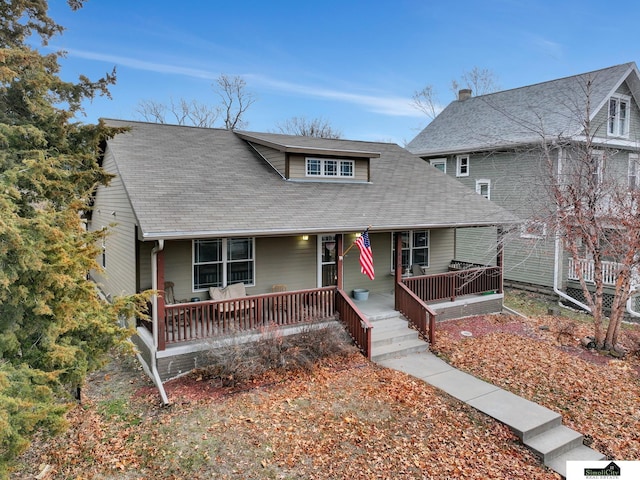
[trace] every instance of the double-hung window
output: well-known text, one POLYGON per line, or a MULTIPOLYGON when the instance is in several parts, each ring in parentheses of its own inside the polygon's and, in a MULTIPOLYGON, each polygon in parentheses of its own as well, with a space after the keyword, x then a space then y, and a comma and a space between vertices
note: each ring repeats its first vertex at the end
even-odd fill
POLYGON ((612 96, 609 100, 608 125, 608 133, 611 136, 626 137, 629 135, 629 122, 630 110, 629 112, 630 101, 630 97, 619 95, 621 96, 612 96))
POLYGON ((456 176, 458 177, 469 176, 470 159, 469 155, 458 155, 456 158, 456 176))
POLYGON ((342 178, 354 178, 354 161, 352 160, 315 158, 307 157, 305 164, 306 177, 319 177, 342 178))
POLYGON ((201 291, 211 287, 220 287, 235 283, 254 284, 255 256, 255 246, 253 238, 218 238, 220 239, 193 240, 193 291, 201 291))
POLYGON ((490 199, 490 188, 491 184, 490 180, 486 179, 479 179, 477 180, 476 181, 476 193, 480 194, 481 195, 486 199, 490 199))
POLYGON ((392 236, 392 263, 391 270, 395 270, 396 247, 397 235, 402 235, 402 263, 403 271, 417 264, 423 267, 429 267, 429 230, 416 230, 411 231, 395 232, 392 236))

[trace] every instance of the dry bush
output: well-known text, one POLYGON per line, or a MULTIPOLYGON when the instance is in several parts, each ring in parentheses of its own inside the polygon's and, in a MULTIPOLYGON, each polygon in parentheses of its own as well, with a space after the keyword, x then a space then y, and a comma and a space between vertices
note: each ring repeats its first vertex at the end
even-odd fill
POLYGON ((212 348, 207 352, 206 357, 208 366, 198 370, 198 376, 220 382, 223 386, 233 386, 250 380, 261 375, 270 370, 279 369, 289 370, 302 369, 309 369, 320 359, 330 356, 351 353, 354 349, 351 339, 342 326, 334 324, 320 325, 308 324, 295 334, 285 335, 281 327, 272 324, 263 329, 258 340, 243 343, 242 336, 238 335, 230 346, 212 348))

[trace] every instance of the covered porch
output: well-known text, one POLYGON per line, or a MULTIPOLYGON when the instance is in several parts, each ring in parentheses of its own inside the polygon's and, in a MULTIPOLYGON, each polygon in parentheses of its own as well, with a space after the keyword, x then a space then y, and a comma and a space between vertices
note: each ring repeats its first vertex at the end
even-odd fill
MULTIPOLYGON (((336 265, 336 285, 318 288, 257 294, 222 300, 204 300, 167 304, 164 295, 154 295, 149 321, 139 321, 139 346, 148 345, 148 358, 192 354, 188 361, 195 361, 196 354, 219 340, 241 334, 255 334, 273 326, 291 330, 304 325, 311 325, 329 321, 340 321, 366 357, 371 357, 371 319, 389 312, 400 312, 426 341, 435 342, 436 318, 450 318, 499 311, 502 306, 502 272, 500 251, 497 266, 482 266, 451 260, 451 271, 433 274, 403 274, 403 268, 396 268, 390 290, 372 293, 366 301, 355 301, 344 288, 344 235, 336 235, 337 260, 336 265)), ((157 264, 156 279, 158 285, 164 285, 164 253, 160 250, 155 252, 157 264)), ((402 238, 398 235, 395 265, 402 265, 402 238)))

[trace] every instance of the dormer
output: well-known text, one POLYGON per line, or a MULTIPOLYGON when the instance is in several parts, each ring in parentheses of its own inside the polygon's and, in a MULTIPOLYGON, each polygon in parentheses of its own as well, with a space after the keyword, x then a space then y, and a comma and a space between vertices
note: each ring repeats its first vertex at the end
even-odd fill
POLYGON ((235 132, 239 137, 248 142, 255 151, 286 180, 305 182, 330 182, 363 183, 371 182, 371 172, 370 163, 371 159, 380 157, 380 153, 358 148, 361 142, 310 137, 244 132, 235 132))

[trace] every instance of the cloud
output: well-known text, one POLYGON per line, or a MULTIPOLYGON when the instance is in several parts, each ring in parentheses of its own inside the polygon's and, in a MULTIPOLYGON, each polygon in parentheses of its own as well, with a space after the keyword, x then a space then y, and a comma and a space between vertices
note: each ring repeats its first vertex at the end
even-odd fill
POLYGON ((563 48, 562 44, 543 38, 539 37, 533 37, 532 41, 534 45, 537 49, 541 51, 545 54, 557 60, 561 59, 563 56, 563 48))
MULTIPOLYGON (((283 81, 256 74, 239 74, 245 79, 280 92, 294 94, 306 97, 318 98, 360 106, 368 111, 384 115, 422 118, 423 114, 411 106, 411 99, 397 96, 362 94, 283 81)), ((124 56, 107 54, 74 49, 66 49, 67 55, 90 60, 107 62, 120 66, 125 66, 133 69, 160 73, 180 75, 196 78, 212 80, 218 78, 221 72, 216 72, 162 63, 152 62, 124 56)))
POLYGON ((251 76, 255 81, 273 89, 296 94, 308 97, 319 98, 341 102, 359 105, 372 112, 392 116, 404 116, 415 117, 422 118, 424 115, 411 106, 411 100, 407 98, 395 96, 373 95, 368 95, 312 86, 305 85, 281 81, 261 76, 251 76))

